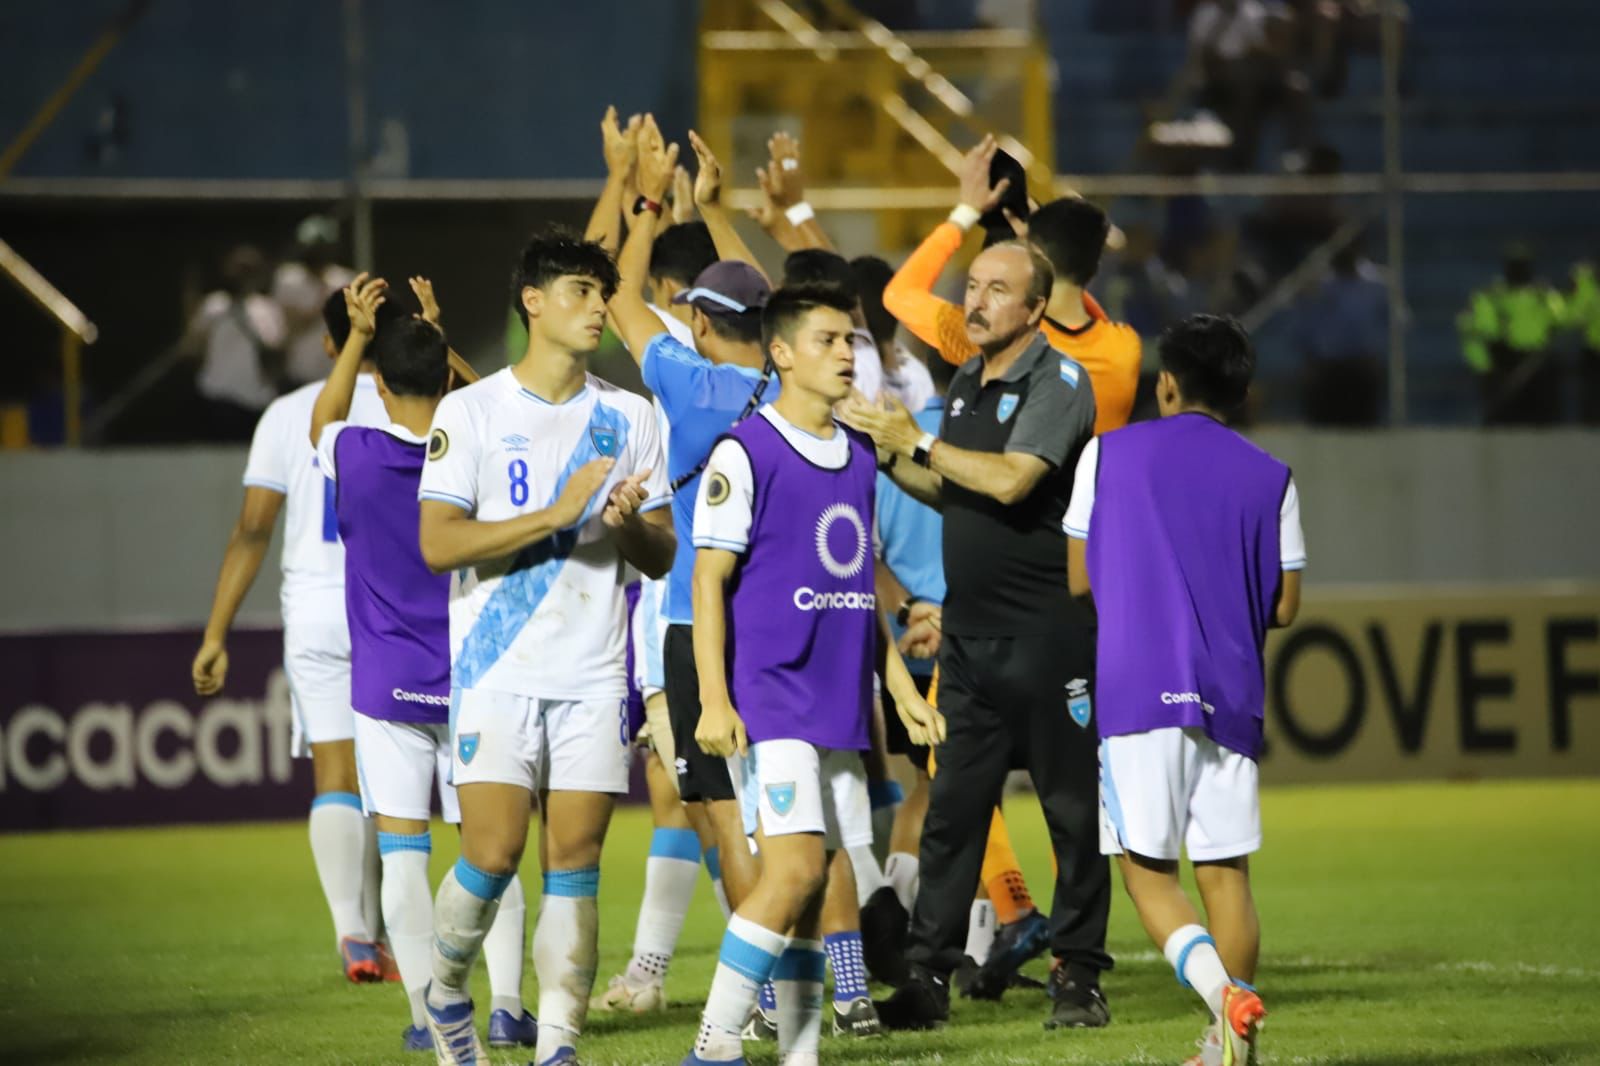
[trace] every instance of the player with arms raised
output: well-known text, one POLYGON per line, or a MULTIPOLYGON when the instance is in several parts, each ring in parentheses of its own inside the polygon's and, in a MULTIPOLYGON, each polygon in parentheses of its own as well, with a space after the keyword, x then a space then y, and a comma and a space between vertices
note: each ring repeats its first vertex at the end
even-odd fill
POLYGON ((452 775, 461 806, 463 855, 441 886, 435 902, 433 972, 427 999, 429 1025, 441 1063, 478 1063, 466 977, 525 848, 533 797, 539 797, 543 897, 532 948, 540 989, 537 1061, 543 1066, 573 1063, 597 964, 599 856, 616 794, 627 792, 628 769, 623 562, 654 578, 669 570, 674 549, 661 444, 650 403, 587 373, 588 355, 598 346, 618 272, 610 256, 596 244, 554 234, 534 237, 524 248, 513 277, 514 305, 530 330, 523 360, 443 399, 435 415, 420 486, 420 547, 435 572, 454 571, 450 603, 452 775))

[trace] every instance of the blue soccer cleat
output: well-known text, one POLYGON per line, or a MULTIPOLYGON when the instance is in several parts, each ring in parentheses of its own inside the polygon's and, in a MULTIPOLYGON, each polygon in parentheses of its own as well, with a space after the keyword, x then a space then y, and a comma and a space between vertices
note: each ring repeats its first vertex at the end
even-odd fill
POLYGON ((439 1066, 489 1066, 488 1054, 477 1034, 475 1027, 472 1002, 468 1001, 443 1008, 435 1008, 431 1003, 426 1005, 427 1029, 432 1041, 439 1066))
POLYGON ((1024 917, 1000 927, 987 959, 983 963, 973 983, 976 991, 968 993, 971 998, 998 998, 1024 964, 1046 950, 1050 942, 1050 925, 1045 916, 1034 910, 1024 917), (988 996, 978 993, 976 989, 992 990, 988 996))
POLYGON ((579 1060, 573 1047, 569 1046, 561 1046, 550 1057, 540 1062, 537 1066, 580 1066, 579 1060))
POLYGON ((377 943, 344 936, 339 945, 342 966, 347 980, 353 983, 378 983, 385 979, 377 943))
POLYGON ((491 1012, 488 1029, 488 1046, 492 1048, 533 1047, 537 1042, 537 1021, 532 1013, 524 1009, 519 1019, 509 1011, 501 1009, 491 1012))
POLYGON ((409 1026, 404 1032, 402 1050, 409 1052, 430 1052, 434 1050, 433 1040, 426 1027, 409 1026))

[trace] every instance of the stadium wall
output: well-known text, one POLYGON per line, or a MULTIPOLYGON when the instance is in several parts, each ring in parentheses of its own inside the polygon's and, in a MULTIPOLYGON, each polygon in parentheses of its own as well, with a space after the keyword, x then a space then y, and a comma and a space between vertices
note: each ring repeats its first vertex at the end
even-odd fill
MULTIPOLYGON (((1268 643, 1267 783, 1420 777, 1600 775, 1600 558, 1593 532, 1600 524, 1600 434, 1421 431, 1356 435, 1274 431, 1257 438, 1295 466, 1312 560, 1302 620, 1268 643)), ((292 712, 278 660, 276 542, 240 617, 228 693, 210 701, 194 697, 187 678, 225 540, 237 512, 243 452, 234 448, 15 453, 0 463, 0 589, 0 830, 280 817, 301 813, 310 791, 306 765, 286 758, 292 712)))

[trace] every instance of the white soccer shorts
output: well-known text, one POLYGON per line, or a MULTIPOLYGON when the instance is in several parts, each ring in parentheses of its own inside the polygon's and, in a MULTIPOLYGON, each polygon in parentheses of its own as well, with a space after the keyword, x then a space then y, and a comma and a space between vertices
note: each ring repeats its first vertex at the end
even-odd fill
POLYGON ((290 622, 284 626, 284 668, 289 683, 294 717, 291 750, 295 757, 310 756, 310 745, 349 740, 354 736, 354 713, 351 706, 350 639, 346 625, 290 622))
POLYGON ((730 759, 730 769, 741 806, 747 812, 746 829, 751 831, 750 794, 754 792, 754 808, 762 831, 767 837, 800 833, 822 833, 826 849, 871 845, 872 839, 871 811, 861 751, 820 748, 804 740, 778 739, 752 744, 742 768, 730 759))
POLYGON ((666 584, 665 579, 653 582, 648 580, 642 582, 640 597, 630 620, 630 634, 633 651, 633 683, 647 702, 653 694, 665 691, 663 651, 667 622, 661 609, 664 603, 666 584))
POLYGON ((482 782, 514 784, 536 793, 544 789, 622 794, 628 792, 630 742, 627 703, 623 697, 582 701, 542 699, 494 691, 452 689, 451 717, 452 764, 450 781, 456 786, 482 782))
POLYGON ((1177 860, 1185 850, 1191 861, 1210 861, 1244 856, 1260 849, 1261 841, 1257 762, 1215 743, 1201 729, 1173 727, 1102 739, 1100 750, 1100 853, 1113 856, 1128 851, 1154 859, 1177 860))
POLYGON ((431 818, 431 796, 437 780, 444 821, 459 825, 460 816, 455 789, 448 782, 451 748, 448 725, 385 721, 358 713, 354 714, 356 761, 364 814, 427 821, 431 818))

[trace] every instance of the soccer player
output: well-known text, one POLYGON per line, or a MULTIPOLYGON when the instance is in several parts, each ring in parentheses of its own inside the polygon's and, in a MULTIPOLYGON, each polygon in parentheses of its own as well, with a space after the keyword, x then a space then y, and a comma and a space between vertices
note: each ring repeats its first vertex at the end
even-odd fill
MULTIPOLYGON (((671 181, 677 146, 666 147, 653 119, 647 116, 639 137, 637 183, 644 203, 620 255, 621 281, 609 307, 616 332, 640 362, 643 379, 665 411, 671 432, 667 464, 673 492, 672 513, 678 543, 662 610, 667 624, 663 645, 665 692, 675 746, 678 790, 684 802, 702 806, 716 838, 726 895, 735 908, 755 882, 756 865, 746 842, 744 823, 725 759, 705 754, 692 740, 700 709, 691 634, 692 525, 696 490, 714 441, 736 422, 779 394, 779 382, 766 372, 761 339, 761 310, 770 294, 766 278, 745 259, 726 258, 703 268, 690 287, 672 296, 674 311, 688 310, 695 348, 675 339, 645 300, 644 285, 660 219, 661 201, 671 181)), ((697 203, 713 237, 721 243, 732 228, 717 200, 720 177, 715 159, 696 141, 700 164, 695 183, 697 203)), ((748 256, 741 243, 726 250, 748 256)))
POLYGON ((1161 339, 1157 396, 1162 418, 1111 433, 1084 447, 1063 525, 1069 540, 1069 585, 1075 596, 1091 596, 1099 617, 1097 698, 1101 754, 1102 851, 1118 857, 1123 879, 1145 928, 1173 966, 1180 984, 1200 994, 1215 1020, 1193 1062, 1231 1066, 1255 1061, 1255 1036, 1266 1012, 1254 988, 1260 928, 1248 880, 1248 857, 1261 843, 1256 764, 1263 743, 1264 643, 1268 628, 1290 624, 1297 613, 1305 554, 1296 489, 1288 467, 1229 429, 1225 421, 1245 400, 1255 361, 1246 332, 1232 319, 1198 314, 1170 328, 1161 339), (1204 926, 1178 879, 1179 857, 1187 851, 1208 920, 1204 926))
MULTIPOLYGON (((245 492, 239 517, 226 548, 203 641, 191 665, 195 692, 209 696, 223 690, 228 669, 227 632, 263 561, 280 510, 287 509, 282 555, 281 609, 284 623, 284 663, 294 711, 294 754, 312 757, 315 795, 309 817, 310 844, 319 881, 332 918, 345 976, 354 983, 399 978, 392 959, 376 938, 379 921, 379 860, 373 826, 363 815, 354 756, 354 725, 350 702, 350 642, 344 604, 344 551, 339 539, 332 484, 318 468, 307 434, 320 383, 311 383, 271 402, 256 426, 243 479, 245 492)), ((354 425, 379 426, 387 421, 369 365, 363 363, 356 379, 348 418, 354 425)), ((343 291, 333 293, 323 306, 328 357, 335 358, 351 332, 343 291)), ((377 310, 381 322, 401 313, 387 303, 377 310)))
MULTIPOLYGON (((876 473, 871 443, 835 422, 831 409, 852 390, 851 299, 834 289, 785 288, 773 293, 763 312, 763 341, 784 386, 777 400, 733 428, 713 451, 696 503, 693 638, 702 708, 695 741, 711 755, 749 755, 763 844, 760 879, 730 920, 690 1064, 742 1061, 741 1031, 762 983, 771 978, 776 987, 780 1064, 803 1066, 817 1062, 824 955, 817 937, 829 851, 870 841, 871 825, 861 751, 867 748, 873 648, 877 623, 869 533, 876 473)), ((942 734, 942 720, 920 697, 897 654, 890 653, 887 678, 912 738, 925 743, 942 734)))
POLYGON ((517 364, 445 397, 434 416, 420 487, 420 547, 435 572, 453 571, 450 603, 452 768, 462 813, 462 855, 439 889, 434 910, 433 976, 427 996, 428 1022, 441 1062, 475 1062, 472 1005, 466 990, 466 974, 522 857, 533 798, 538 797, 543 896, 532 948, 540 989, 537 1061, 543 1066, 577 1063, 575 1047, 596 975, 599 857, 615 796, 627 790, 629 746, 626 700, 624 562, 653 578, 667 572, 674 549, 659 436, 649 402, 587 373, 587 360, 603 334, 607 301, 617 286, 616 265, 599 245, 554 233, 534 237, 523 249, 511 282, 514 306, 529 330, 526 354, 517 364))
MULTIPOLYGON (((442 332, 421 317, 389 321, 374 340, 377 313, 387 284, 360 274, 345 292, 351 325, 350 336, 313 407, 310 431, 317 442, 318 466, 334 484, 339 531, 346 548, 346 600, 350 631, 356 751, 364 810, 375 819, 384 873, 383 915, 413 1017, 402 1039, 405 1050, 431 1050, 423 999, 429 974, 432 895, 428 876, 430 799, 436 777, 446 823, 460 823, 456 792, 448 783, 450 748, 447 725, 449 698, 448 577, 430 572, 417 546, 417 487, 425 457, 428 427, 450 377, 450 357, 442 332), (342 420, 349 413, 359 365, 371 343, 376 383, 390 423, 383 428, 356 426, 342 420)), ((491 1046, 532 1046, 537 1027, 521 1003, 525 905, 520 879, 512 879, 484 946, 494 1004, 489 1029, 491 1046)), ((432 304, 431 284, 419 277, 411 281, 425 308, 432 304)))

